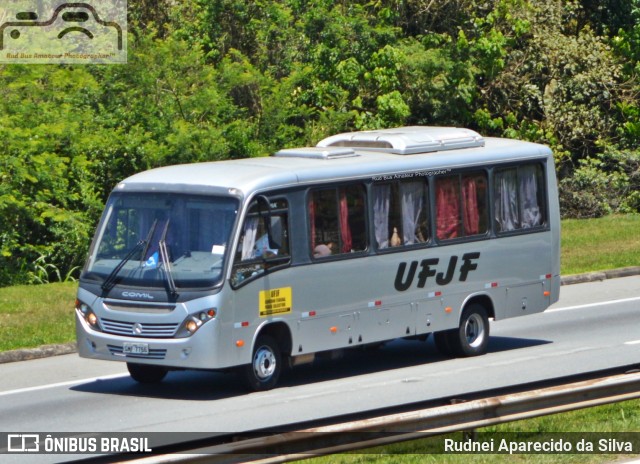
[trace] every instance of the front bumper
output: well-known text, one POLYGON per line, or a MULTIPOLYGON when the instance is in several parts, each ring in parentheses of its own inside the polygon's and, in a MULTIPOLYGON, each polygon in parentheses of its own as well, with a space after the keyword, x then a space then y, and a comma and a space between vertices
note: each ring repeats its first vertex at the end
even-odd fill
POLYGON ((185 338, 156 338, 130 337, 100 332, 91 328, 77 310, 76 312, 76 336, 78 348, 78 352, 81 357, 102 360, 119 361, 157 365, 178 369, 221 369, 229 367, 229 363, 224 361, 220 355, 216 342, 219 333, 217 320, 213 320, 206 323, 192 336, 185 338), (141 354, 125 353, 124 347, 125 343, 144 344, 148 347, 148 353, 141 354))

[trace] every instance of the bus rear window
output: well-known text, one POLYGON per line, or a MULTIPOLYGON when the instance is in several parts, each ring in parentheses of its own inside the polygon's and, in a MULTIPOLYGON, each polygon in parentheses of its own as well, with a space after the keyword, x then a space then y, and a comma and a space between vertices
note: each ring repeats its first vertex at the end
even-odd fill
POLYGON ((543 169, 540 164, 530 164, 496 171, 494 185, 494 205, 496 220, 496 228, 498 232, 508 232, 538 227, 546 224, 546 210, 545 212, 543 169))

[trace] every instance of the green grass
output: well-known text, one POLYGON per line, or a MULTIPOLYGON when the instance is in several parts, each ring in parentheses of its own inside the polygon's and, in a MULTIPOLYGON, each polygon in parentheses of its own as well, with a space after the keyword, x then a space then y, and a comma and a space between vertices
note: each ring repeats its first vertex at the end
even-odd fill
POLYGON ((0 351, 12 350, 22 348, 36 347, 41 345, 71 342, 75 340, 74 323, 74 305, 77 283, 70 282, 28 286, 19 286, 0 288, 0 351))
POLYGON ((640 265, 640 214, 633 215, 613 215, 597 219, 579 220, 562 220, 561 243, 561 274, 566 275, 640 265))
MULTIPOLYGON (((610 437, 606 434, 620 431, 629 432, 640 432, 640 400, 632 400, 603 406, 585 409, 477 429, 478 440, 487 441, 494 437, 496 450, 503 437, 509 442, 544 441, 563 439, 567 441, 583 439, 593 444, 596 451, 600 439, 610 437)), ((458 454, 444 453, 444 438, 451 438, 458 442, 463 441, 462 433, 454 433, 401 443, 347 453, 303 460, 298 462, 305 464, 409 464, 437 463, 464 464, 508 463, 516 462, 541 464, 562 463, 609 463, 619 459, 637 457, 637 455, 607 454, 578 454, 574 453, 558 454, 458 454)))

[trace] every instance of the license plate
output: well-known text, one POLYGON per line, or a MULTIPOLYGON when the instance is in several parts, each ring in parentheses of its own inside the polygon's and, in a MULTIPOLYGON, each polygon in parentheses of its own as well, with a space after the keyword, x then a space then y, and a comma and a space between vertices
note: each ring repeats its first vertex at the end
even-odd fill
POLYGON ((123 350, 124 354, 128 354, 149 355, 149 345, 146 343, 123 343, 123 350))

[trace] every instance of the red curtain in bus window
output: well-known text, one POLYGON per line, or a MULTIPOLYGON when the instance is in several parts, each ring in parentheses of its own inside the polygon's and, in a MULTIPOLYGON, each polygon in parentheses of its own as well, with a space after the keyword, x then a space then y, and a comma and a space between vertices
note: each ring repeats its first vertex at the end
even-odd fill
POLYGON ((480 215, 478 206, 477 177, 464 177, 463 180, 462 190, 463 196, 463 209, 465 229, 465 235, 476 235, 480 233, 480 215))
POLYGON ((352 248, 352 238, 351 231, 349 225, 348 205, 347 200, 346 192, 341 189, 340 194, 340 202, 339 206, 340 218, 340 229, 342 240, 342 253, 349 253, 352 248))
POLYGON ((436 207, 437 235, 438 239, 449 239, 458 237, 460 234, 460 210, 459 185, 458 176, 437 179, 436 185, 436 207))

